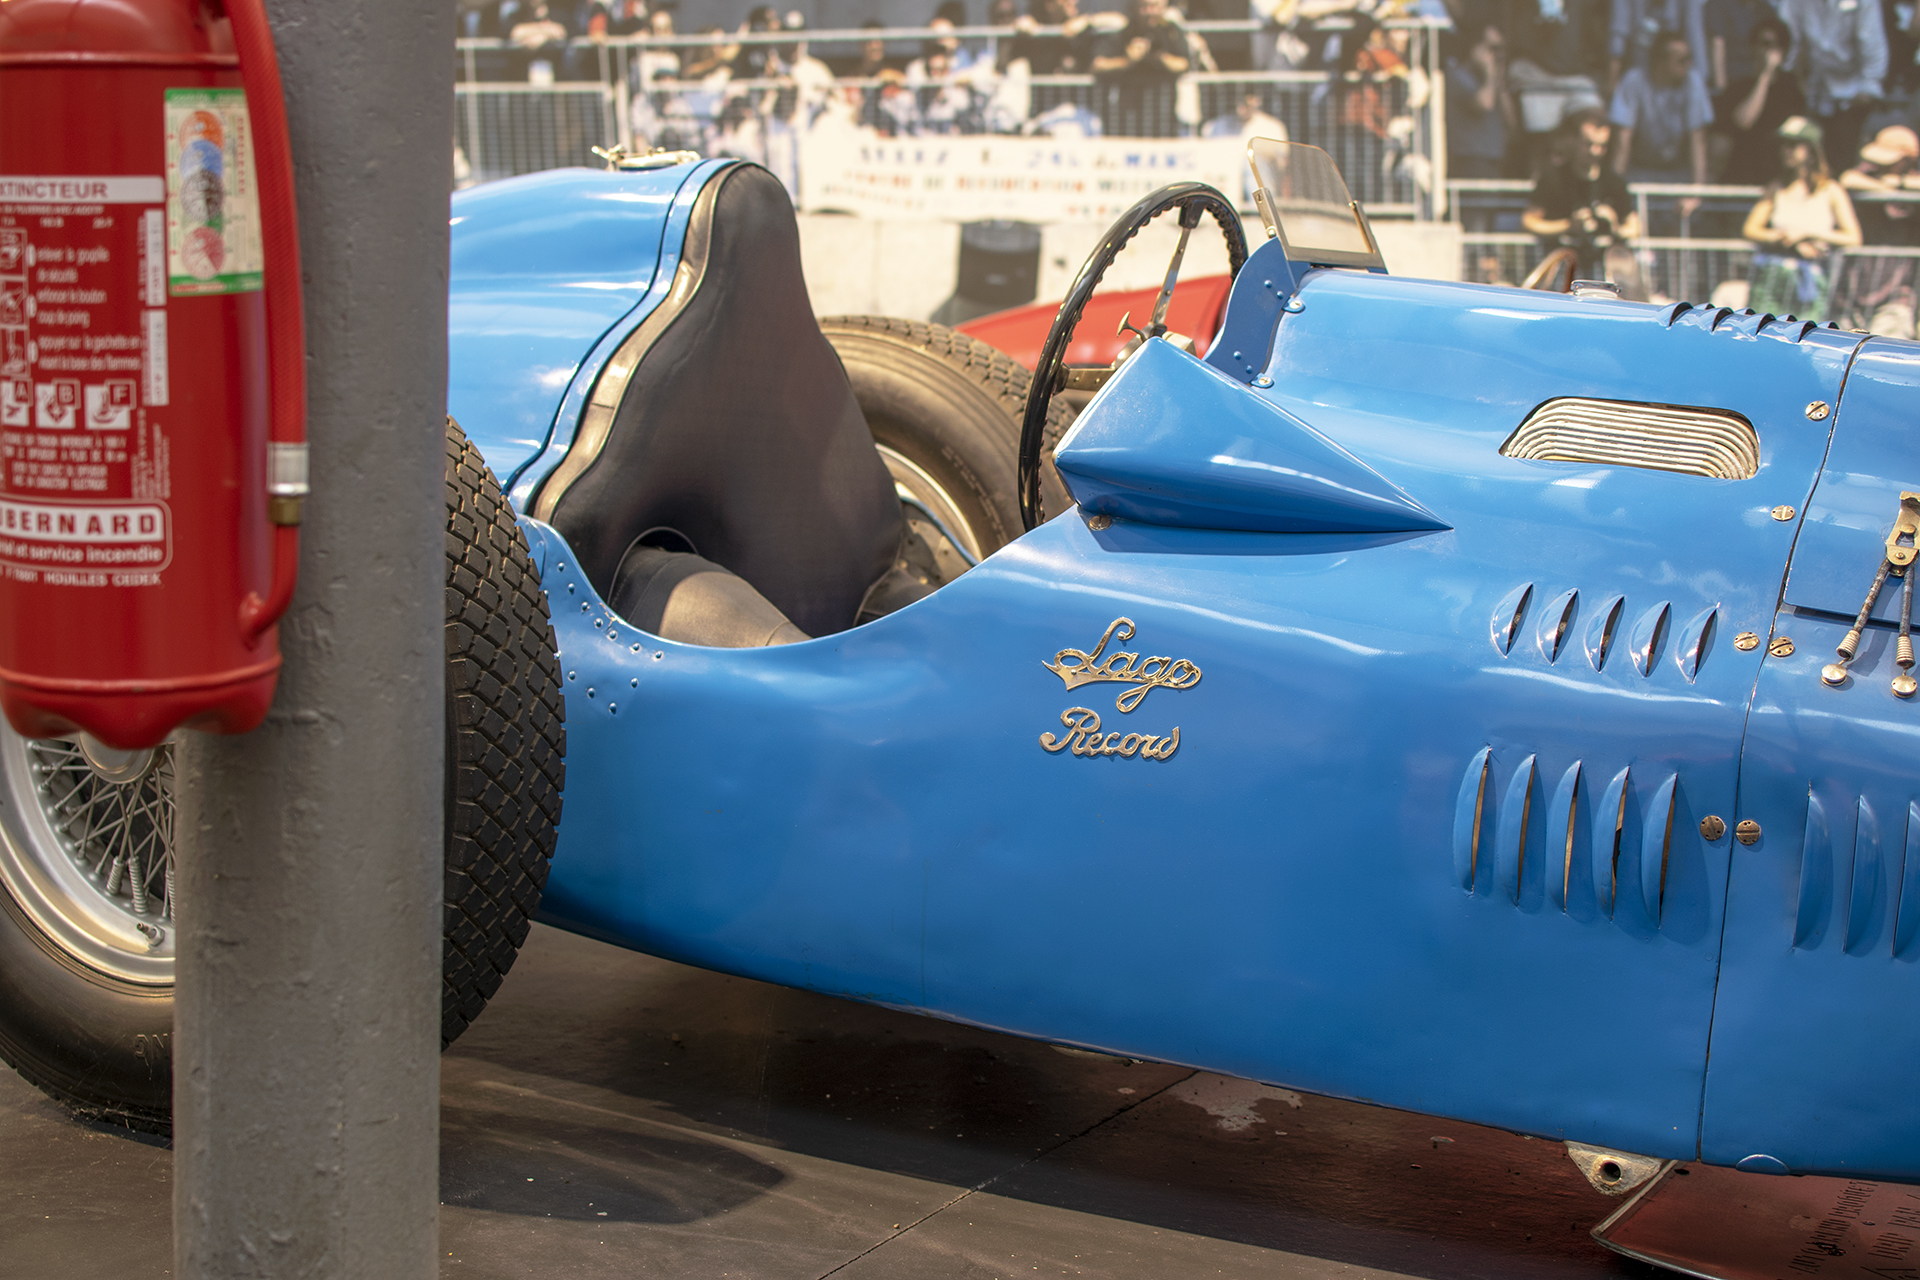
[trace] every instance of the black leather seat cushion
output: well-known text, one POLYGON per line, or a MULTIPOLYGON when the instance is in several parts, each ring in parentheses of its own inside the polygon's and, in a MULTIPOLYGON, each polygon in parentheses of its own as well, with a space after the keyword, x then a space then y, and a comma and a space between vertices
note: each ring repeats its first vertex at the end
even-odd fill
POLYGON ((672 318, 651 317, 614 358, 602 379, 632 370, 610 422, 588 431, 591 408, 568 456, 536 497, 533 510, 565 535, 590 582, 607 595, 624 554, 640 535, 665 527, 685 536, 694 551, 743 578, 806 634, 823 635, 853 626, 864 594, 894 563, 903 529, 899 503, 838 358, 816 324, 803 279, 795 214, 785 188, 764 169, 741 163, 713 176, 695 207, 681 283, 661 309, 672 318))
POLYGON ((700 646, 738 648, 795 643, 809 638, 743 580, 700 556, 636 545, 624 558, 606 602, 622 617, 635 626, 663 638, 700 646))

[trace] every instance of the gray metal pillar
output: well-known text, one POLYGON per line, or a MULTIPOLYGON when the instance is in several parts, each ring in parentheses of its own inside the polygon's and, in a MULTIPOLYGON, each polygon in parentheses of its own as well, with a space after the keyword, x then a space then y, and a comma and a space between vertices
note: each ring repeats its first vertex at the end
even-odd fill
POLYGON ((175 1274, 181 1277, 430 1277, 436 1273, 443 780, 443 424, 446 368, 447 204, 453 122, 451 0, 268 0, 285 84, 299 203, 309 358, 312 497, 306 502, 298 593, 279 633, 285 664, 268 724, 242 739, 192 735, 180 758, 178 987, 175 1038, 175 1274))

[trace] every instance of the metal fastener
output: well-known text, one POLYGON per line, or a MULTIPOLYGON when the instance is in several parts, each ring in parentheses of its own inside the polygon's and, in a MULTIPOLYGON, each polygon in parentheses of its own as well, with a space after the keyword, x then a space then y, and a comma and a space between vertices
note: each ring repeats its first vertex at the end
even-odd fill
POLYGON ((1735 835, 1737 840, 1744 845, 1752 846, 1761 838, 1761 827, 1755 820, 1747 819, 1739 822, 1735 829, 1735 835))
POLYGON ((1714 841, 1719 839, 1725 834, 1726 826, 1723 820, 1719 816, 1710 814, 1703 818, 1700 824, 1701 835, 1708 841, 1714 841))
POLYGON ((1844 684, 1848 677, 1848 669, 1843 663, 1830 663, 1823 667, 1821 673, 1821 678, 1823 682, 1830 686, 1838 687, 1844 684))
POLYGON ((1904 699, 1912 697, 1920 687, 1920 682, 1908 673, 1902 673, 1894 678, 1892 682, 1892 690, 1895 695, 1904 699))
POLYGON ((1102 531, 1108 529, 1112 523, 1112 516, 1104 514, 1097 514, 1088 518, 1087 524, 1090 529, 1096 531, 1102 531))
POLYGON ((1790 505, 1779 505, 1772 508, 1771 515, 1774 520, 1780 522, 1787 522, 1793 520, 1796 514, 1796 509, 1790 505))
POLYGON ((1272 378, 1264 374, 1256 377, 1253 381, 1252 385, 1258 388, 1271 388, 1274 384, 1272 378))
POLYGON ((1769 644, 1768 651, 1771 656, 1778 658, 1784 658, 1792 655, 1795 651, 1795 644, 1789 637, 1782 636, 1774 638, 1769 644))
POLYGON ((1735 648, 1741 651, 1749 651, 1759 646, 1760 638, 1756 633, 1749 631, 1738 633, 1734 641, 1735 648))
POLYGON ((1828 417, 1831 411, 1830 407, 1826 402, 1816 400, 1808 404, 1805 410, 1805 414, 1808 419, 1815 421, 1823 421, 1828 417))

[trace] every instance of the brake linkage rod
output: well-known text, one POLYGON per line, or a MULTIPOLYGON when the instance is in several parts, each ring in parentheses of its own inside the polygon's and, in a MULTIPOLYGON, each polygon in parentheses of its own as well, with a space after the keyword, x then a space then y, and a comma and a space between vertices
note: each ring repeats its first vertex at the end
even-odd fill
POLYGON ((1920 686, 1910 671, 1916 661, 1911 633, 1914 586, 1911 568, 1916 557, 1916 532, 1920 530, 1920 495, 1902 494, 1900 511, 1886 542, 1887 549, 1850 630, 1836 647, 1837 662, 1826 665, 1820 674, 1824 683, 1838 687, 1845 682, 1873 610, 1890 574, 1902 578, 1902 595, 1895 663, 1901 669, 1892 682, 1892 691, 1901 698, 1911 698, 1920 686), (1903 537, 1909 540, 1905 546, 1901 541, 1903 537))

